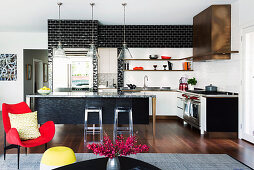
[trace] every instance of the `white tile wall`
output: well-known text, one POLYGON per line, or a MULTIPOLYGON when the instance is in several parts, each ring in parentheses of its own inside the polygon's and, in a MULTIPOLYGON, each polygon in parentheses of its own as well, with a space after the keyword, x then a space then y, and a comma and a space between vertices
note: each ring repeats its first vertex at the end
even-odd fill
POLYGON ((239 92, 240 86, 240 59, 238 54, 233 54, 231 60, 214 61, 204 62, 200 62, 194 63, 194 66, 195 74, 198 80, 197 87, 204 87, 207 85, 212 84, 218 87, 218 90, 225 91, 239 92))

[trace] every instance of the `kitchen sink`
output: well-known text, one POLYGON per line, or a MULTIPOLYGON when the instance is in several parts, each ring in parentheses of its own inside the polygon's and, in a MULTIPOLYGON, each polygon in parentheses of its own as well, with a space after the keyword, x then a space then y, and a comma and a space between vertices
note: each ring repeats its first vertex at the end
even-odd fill
MULTIPOLYGON (((166 90, 164 91, 169 90, 172 88, 168 87, 137 87, 134 89, 131 90, 137 91, 161 91, 166 90)), ((130 90, 129 88, 125 89, 125 88, 122 90, 128 90, 126 89, 130 90)))
POLYGON ((157 91, 165 90, 169 90, 172 88, 168 87, 147 87, 142 89, 147 90, 153 90, 151 91, 155 90, 153 91, 159 90, 157 91))
POLYGON ((160 87, 143 87, 144 90, 160 90, 160 87))

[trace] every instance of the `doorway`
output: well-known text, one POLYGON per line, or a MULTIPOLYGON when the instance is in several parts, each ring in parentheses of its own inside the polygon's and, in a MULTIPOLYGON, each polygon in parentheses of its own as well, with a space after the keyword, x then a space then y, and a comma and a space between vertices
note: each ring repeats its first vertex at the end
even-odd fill
POLYGON ((34 59, 33 60, 33 74, 34 72, 33 77, 33 93, 37 93, 37 89, 38 90, 43 87, 43 64, 42 60, 34 59))
POLYGON ((241 138, 248 141, 252 143, 254 143, 254 109, 253 105, 254 101, 254 66, 253 68, 254 62, 254 26, 252 26, 247 28, 243 29, 242 34, 242 83, 241 92, 242 90, 241 106, 241 119, 242 117, 241 124, 241 138))

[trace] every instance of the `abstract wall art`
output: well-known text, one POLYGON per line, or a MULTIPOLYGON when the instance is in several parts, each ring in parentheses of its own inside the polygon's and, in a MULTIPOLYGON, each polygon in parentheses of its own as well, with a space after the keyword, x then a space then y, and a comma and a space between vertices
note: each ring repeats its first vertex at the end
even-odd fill
POLYGON ((16 81, 17 79, 17 55, 15 54, 0 54, 0 81, 16 81))

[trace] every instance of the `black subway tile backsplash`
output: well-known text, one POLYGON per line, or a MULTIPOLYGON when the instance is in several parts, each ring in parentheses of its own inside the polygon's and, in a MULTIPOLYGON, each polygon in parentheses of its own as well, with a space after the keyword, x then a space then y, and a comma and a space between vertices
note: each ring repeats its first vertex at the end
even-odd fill
MULTIPOLYGON (((192 48, 192 25, 126 25, 126 42, 130 48, 192 48)), ((116 47, 114 48, 121 47, 123 41, 123 25, 99 25, 98 30, 98 47, 116 47)))
MULTIPOLYGON (((60 37, 64 48, 89 48, 89 45, 92 41, 92 28, 94 28, 94 42, 97 47, 105 47, 118 48, 118 52, 119 52, 123 42, 123 25, 100 25, 98 21, 86 20, 61 20, 59 30, 59 21, 50 19, 48 22, 48 43, 49 57, 53 56, 52 55, 52 49, 57 47, 58 42, 60 37)), ((192 48, 192 25, 126 25, 126 42, 129 48, 192 48)), ((123 67, 124 63, 122 60, 118 60, 118 87, 122 87, 124 82, 123 81, 123 67)), ((97 74, 94 74, 94 91, 97 91, 97 74)), ((97 71, 98 63, 94 59, 94 73, 98 72, 97 71)), ((52 76, 54 75, 49 75, 49 82, 52 88, 52 76)), ((52 66, 52 61, 53 60, 49 59, 50 69, 52 66)))
MULTIPOLYGON (((62 43, 65 48, 75 47, 76 48, 81 48, 88 47, 92 40, 92 28, 94 25, 94 40, 95 44, 99 47, 107 47, 118 48, 122 46, 123 40, 123 25, 100 25, 96 19, 93 24, 91 20, 61 20, 60 25, 60 32, 58 23, 59 24, 58 20, 48 20, 48 39, 49 49, 56 47, 59 39, 59 32, 61 39, 62 43)), ((130 48, 192 48, 192 25, 126 25, 126 42, 130 48)))

